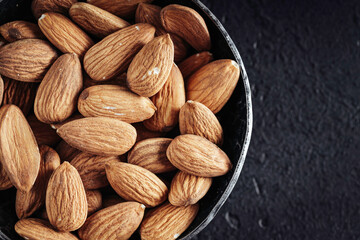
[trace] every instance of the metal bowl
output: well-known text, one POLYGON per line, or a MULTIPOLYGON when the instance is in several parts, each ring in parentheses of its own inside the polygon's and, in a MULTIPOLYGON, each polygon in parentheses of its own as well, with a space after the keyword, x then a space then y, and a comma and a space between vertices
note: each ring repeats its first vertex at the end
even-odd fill
MULTIPOLYGON (((206 196, 200 202, 200 207, 198 215, 190 226, 178 239, 189 239, 195 236, 207 226, 228 198, 236 183, 243 167, 251 136, 252 128, 252 108, 250 87, 247 75, 240 55, 234 43, 218 19, 210 11, 204 4, 197 0, 167 0, 166 4, 175 3, 191 7, 200 13, 205 20, 211 36, 212 42, 212 52, 215 59, 232 59, 239 63, 241 70, 241 75, 235 91, 229 101, 225 106, 217 115, 224 130, 224 143, 222 148, 228 155, 234 166, 232 170, 224 176, 220 177, 214 179, 213 184, 206 196)), ((17 220, 14 207, 15 195, 15 189, 10 189, 5 191, 0 191, 0 239, 20 239, 12 228, 17 220)), ((0 4, 0 24, 15 20, 27 20, 36 22, 31 13, 30 8, 30 1, 22 0, 15 1, 11 0, 3 0, 0 4)), ((153 3, 161 6, 165 4, 160 2, 162 1, 156 0, 153 3)), ((133 240, 139 237, 134 235, 133 240)))

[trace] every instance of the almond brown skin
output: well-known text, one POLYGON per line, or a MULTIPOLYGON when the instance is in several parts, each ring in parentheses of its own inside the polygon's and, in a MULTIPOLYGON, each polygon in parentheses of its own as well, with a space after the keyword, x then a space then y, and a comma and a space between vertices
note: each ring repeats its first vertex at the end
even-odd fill
POLYGON ((131 63, 127 72, 127 83, 130 90, 142 96, 146 97, 150 97, 156 94, 163 87, 169 76, 173 66, 174 54, 174 47, 171 39, 169 35, 167 34, 155 38, 143 47, 139 52, 134 58, 131 63))
POLYGON ((45 37, 37 25, 33 23, 25 21, 14 21, 6 23, 1 26, 0 27, 0 32, 3 37, 9 42, 12 42, 23 39, 45 39, 45 37))
POLYGON ((29 191, 34 184, 38 174, 40 166, 40 156, 39 149, 32 131, 26 119, 19 108, 14 105, 6 105, 0 108, 0 160, 6 172, 12 183, 18 190, 25 191, 29 191))
POLYGON ((68 53, 60 56, 54 63, 46 74, 39 87, 36 96, 34 106, 34 113, 39 120, 46 123, 62 122, 72 115, 76 108, 77 98, 83 86, 81 64, 79 58, 75 53, 68 53))
POLYGON ((61 139, 56 132, 56 130, 52 128, 49 124, 46 124, 38 120, 35 115, 30 115, 27 119, 37 141, 38 145, 43 145, 54 146, 61 141, 61 139))
POLYGON ((126 87, 115 85, 96 85, 83 90, 78 101, 78 109, 81 114, 86 117, 92 117, 101 116, 115 118, 128 123, 140 122, 150 118, 154 115, 156 108, 150 99, 146 97, 142 97, 132 92, 126 87))
POLYGON ((169 32, 173 33, 179 36, 189 43, 189 44, 199 52, 202 51, 210 50, 211 46, 211 42, 209 32, 207 28, 206 24, 204 20, 199 13, 198 13, 193 9, 188 7, 175 4, 172 4, 167 6, 162 9, 160 14, 163 27, 169 32))
POLYGON ((80 228, 84 223, 87 217, 88 207, 85 190, 79 174, 75 168, 69 162, 63 162, 53 173, 48 184, 46 194, 46 208, 48 217, 51 224, 57 229, 61 231, 74 231, 80 228))
POLYGON ((140 224, 143 218, 145 206, 139 203, 135 202, 123 202, 110 207, 108 207, 97 212, 89 217, 82 228, 78 232, 81 239, 86 240, 127 240, 133 234, 140 224))
POLYGON ((42 14, 38 20, 38 24, 41 30, 48 40, 63 53, 75 53, 82 59, 87 50, 91 47, 94 43, 90 37, 82 30, 69 19, 63 15, 58 13, 50 12, 42 14))
POLYGON ((141 203, 148 207, 154 207, 160 204, 166 200, 168 193, 168 189, 164 183, 154 174, 148 170, 138 166, 132 164, 120 162, 116 163, 112 162, 105 165, 106 173, 109 182, 112 187, 120 196, 126 200, 131 201, 136 201, 141 203))
POLYGON ((102 205, 102 195, 100 191, 96 190, 86 190, 86 195, 88 206, 88 216, 89 216, 100 209, 101 209, 102 205))
POLYGON ((63 140, 57 145, 57 146, 55 150, 57 151, 60 157, 61 161, 66 161, 71 162, 77 155, 81 153, 81 151, 77 149, 72 147, 63 140))
POLYGON ((136 131, 134 127, 127 123, 116 119, 104 117, 90 117, 72 121, 60 127, 57 132, 68 144, 84 152, 87 152, 96 155, 106 156, 117 155, 121 155, 127 152, 135 144, 136 136, 136 131))
POLYGON ((182 74, 184 79, 186 79, 202 67, 204 66, 213 60, 213 54, 207 51, 203 51, 205 52, 197 53, 187 58, 178 65, 179 68, 182 74))
POLYGON ((83 182, 85 189, 98 189, 109 185, 109 182, 107 181, 105 169, 105 164, 114 161, 119 163, 119 158, 116 156, 99 156, 86 153, 80 153, 72 159, 71 163, 78 171, 83 182))
POLYGON ((125 72, 133 58, 143 46, 154 38, 155 28, 148 24, 136 24, 120 30, 106 37, 101 41, 97 43, 91 48, 87 52, 84 58, 84 69, 91 78, 96 81, 104 81, 112 78, 115 76, 125 72))
POLYGON ((58 56, 57 51, 52 47, 50 43, 44 40, 36 39, 24 39, 11 43, 7 44, 1 48, 0 55, 0 74, 7 77, 20 81, 27 82, 37 82, 41 81, 45 74, 48 69, 58 56))
POLYGON ((221 125, 217 118, 210 109, 201 103, 189 100, 182 107, 180 111, 179 118, 179 126, 181 134, 192 134, 196 135, 201 136, 218 145, 221 146, 223 142, 223 130, 221 125))
POLYGON ((72 5, 72 4, 77 2, 77 0, 33 0, 31 6, 32 11, 35 18, 38 19, 43 13, 50 12, 54 12, 61 13, 66 15, 67 14, 69 9, 72 5))
POLYGON ((139 142, 135 144, 135 145, 131 151, 128 155, 128 162, 132 164, 137 165, 146 169, 154 173, 161 173, 168 172, 172 171, 176 169, 169 161, 166 156, 166 151, 168 147, 172 140, 171 138, 150 138, 152 139, 147 139, 139 142))
POLYGON ((72 5, 69 11, 69 14, 73 21, 83 28, 86 32, 98 37, 103 38, 121 29, 130 25, 128 22, 102 9, 87 3, 79 2, 72 5))
POLYGON ((216 145, 204 138, 196 135, 188 134, 177 136, 173 141, 172 141, 167 150, 167 156, 170 162, 176 167, 182 171, 196 176, 207 177, 215 177, 223 175, 227 173, 232 167, 230 160, 226 154, 216 145))
POLYGON ((60 158, 56 151, 45 145, 39 147, 41 158, 40 169, 36 180, 34 185, 30 191, 26 192, 17 190, 16 197, 15 205, 16 213, 19 219, 27 217, 31 215, 42 206, 43 206, 45 202, 46 190, 49 179, 54 170, 60 165, 60 158))
POLYGON ((166 82, 159 92, 151 98, 153 102, 157 109, 154 115, 149 119, 144 122, 144 126, 150 130, 164 132, 168 132, 174 128, 177 124, 179 119, 179 115, 180 109, 185 103, 185 92, 184 81, 180 71, 176 64, 173 64, 173 66, 169 76, 166 82))
POLYGON ((32 218, 28 218, 26 219, 22 219, 18 221, 15 225, 15 230, 19 235, 25 239, 38 240, 76 240, 79 239, 72 234, 68 232, 63 232, 55 230, 48 221, 32 218))
POLYGON ((141 240, 150 240, 154 239, 161 240, 175 239, 179 237, 189 226, 195 218, 198 212, 199 206, 198 204, 192 205, 185 207, 178 207, 174 206, 169 203, 165 203, 152 211, 148 212, 141 223, 140 230, 141 240))

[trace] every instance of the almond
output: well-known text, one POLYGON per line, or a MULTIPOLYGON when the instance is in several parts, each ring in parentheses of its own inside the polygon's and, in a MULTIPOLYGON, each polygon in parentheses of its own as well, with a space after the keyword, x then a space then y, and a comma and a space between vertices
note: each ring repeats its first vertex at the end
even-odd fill
POLYGON ((73 53, 69 53, 61 56, 57 59, 46 74, 38 89, 35 100, 34 109, 34 113, 39 120, 45 123, 61 122, 71 116, 76 109, 77 98, 83 86, 82 77, 81 64, 77 55, 73 53))
POLYGON ((210 50, 211 46, 211 42, 209 32, 205 22, 201 15, 193 9, 188 7, 175 4, 172 4, 167 6, 162 9, 160 14, 163 27, 169 32, 173 33, 181 37, 186 41, 194 48, 198 51, 203 51, 210 50))
POLYGON ((212 182, 212 178, 200 177, 188 174, 184 172, 180 171, 174 176, 171 185, 169 195, 169 201, 172 205, 177 206, 186 206, 195 204, 202 198, 203 198, 210 188, 212 182))
POLYGON ((150 138, 152 139, 147 139, 139 142, 135 144, 135 145, 131 151, 128 155, 128 162, 132 164, 137 165, 146 169, 154 173, 161 173, 168 172, 172 171, 176 169, 169 161, 166 156, 166 151, 168 147, 172 140, 173 139, 167 138, 150 138))
POLYGON ((1 105, 3 100, 4 90, 4 82, 0 74, 0 107, 1 105))
POLYGON ((40 155, 37 143, 32 131, 26 119, 19 108, 14 105, 5 105, 0 110, 0 159, 5 170, 12 183, 18 190, 29 191, 33 186, 38 174, 40 165, 40 155))
POLYGON ((194 73, 188 80, 186 85, 187 97, 188 100, 192 100, 203 103, 206 106, 215 114, 220 111, 229 99, 233 92, 236 86, 239 79, 240 74, 240 70, 239 66, 235 61, 228 59, 222 59, 210 63, 206 65, 194 73))
POLYGON ((119 0, 115 1, 101 0, 87 0, 87 2, 98 7, 114 14, 121 17, 128 18, 132 18, 136 10, 138 4, 144 2, 151 2, 154 0, 119 0))
POLYGON ((35 18, 38 19, 43 13, 50 12, 55 12, 65 14, 67 14, 69 9, 72 5, 74 3, 78 1, 76 0, 33 0, 31 6, 32 11, 35 18))
POLYGON ((134 145, 136 138, 136 129, 129 124, 116 119, 104 117, 90 117, 88 118, 80 119, 69 122, 59 128, 57 132, 68 144, 82 151, 98 155, 121 155, 128 151, 134 145))
POLYGON ((132 92, 126 87, 114 85, 97 85, 85 89, 81 94, 78 101, 78 109, 81 114, 86 117, 94 117, 99 116, 116 118, 129 123, 140 122, 150 118, 154 115, 156 108, 149 98, 140 96, 132 92))
POLYGON ((149 119, 144 122, 144 126, 150 130, 154 131, 167 132, 173 129, 177 125, 179 118, 179 113, 180 109, 185 103, 185 92, 184 81, 180 71, 178 67, 174 63, 171 72, 166 82, 159 92, 151 98, 157 110, 153 116, 149 119))
POLYGON ((170 162, 176 167, 182 171, 196 176, 207 177, 215 177, 223 175, 227 173, 232 167, 230 160, 226 154, 217 146, 211 142, 204 138, 196 135, 187 134, 185 135, 181 135, 177 137, 172 141, 167 150, 167 156, 170 162))
POLYGON ((105 208, 115 205, 119 203, 125 202, 125 200, 120 197, 120 196, 116 194, 111 194, 113 195, 107 195, 103 197, 102 206, 104 208, 105 208))
POLYGON ((148 207, 153 207, 159 205, 167 199, 168 189, 164 183, 154 174, 148 170, 138 166, 127 163, 120 162, 116 163, 112 162, 105 165, 106 173, 109 182, 113 189, 123 198, 129 201, 133 200, 142 203, 148 207))
POLYGON ((102 205, 102 196, 100 191, 96 190, 86 190, 86 195, 88 206, 88 216, 89 216, 100 209, 101 209, 102 205))
POLYGON ((223 130, 221 124, 211 110, 201 103, 190 100, 181 108, 179 116, 179 125, 181 134, 192 134, 196 135, 201 136, 218 145, 221 146, 223 142, 223 130))
POLYGON ((54 229, 53 228, 47 221, 39 219, 32 218, 28 218, 26 219, 22 219, 18 221, 15 225, 15 230, 19 235, 25 239, 38 240, 76 240, 79 239, 72 234, 68 232, 61 232, 54 229))
POLYGON ((102 38, 119 30, 130 25, 128 22, 102 9, 90 4, 86 3, 79 2, 72 5, 70 9, 69 13, 73 21, 77 23, 80 26, 87 32, 96 36, 102 38))
POLYGON ((48 12, 41 15, 41 16, 38 20, 38 24, 41 30, 50 42, 62 52, 65 53, 76 53, 81 59, 86 52, 94 43, 90 37, 76 25, 70 20, 62 14, 52 12, 48 12))
POLYGON ((67 161, 69 162, 73 160, 77 155, 81 153, 81 151, 77 149, 72 147, 64 141, 62 140, 57 146, 55 150, 57 151, 60 157, 61 161, 67 161))
POLYGON ((35 115, 30 115, 27 119, 30 126, 33 132, 35 137, 38 144, 39 145, 43 145, 54 146, 58 143, 59 143, 61 139, 53 128, 49 125, 39 121, 36 117, 35 115))
POLYGON ((48 217, 51 224, 57 229, 61 231, 75 231, 83 225, 87 217, 88 207, 85 190, 79 174, 73 166, 67 162, 63 162, 53 173, 48 184, 46 194, 46 208, 48 217))
POLYGON ((155 38, 143 47, 136 56, 135 56, 130 65, 127 74, 127 83, 129 88, 134 92, 142 96, 149 97, 155 95, 162 88, 169 76, 173 66, 174 54, 174 49, 173 44, 169 35, 167 34, 155 38))
POLYGON ((12 42, 23 39, 45 39, 45 37, 37 25, 33 23, 25 21, 13 21, 0 26, 0 32, 3 37, 9 42, 12 42))
POLYGON ((49 42, 43 40, 37 39, 24 39, 6 45, 1 48, 0 55, 0 74, 7 77, 20 81, 29 82, 36 82, 41 81, 46 72, 51 65, 56 59, 58 55, 55 49, 51 46, 49 42))
POLYGON ((118 162, 119 160, 117 156, 98 156, 86 153, 81 153, 74 157, 74 158, 70 163, 77 169, 83 182, 85 189, 98 189, 109 185, 109 182, 107 181, 105 169, 105 164, 114 161, 118 162))
POLYGON ((1 160, 0 162, 0 190, 5 190, 11 188, 13 186, 3 166, 2 165, 1 160))
POLYGON ((191 56, 186 59, 179 64, 179 68, 184 78, 185 80, 202 67, 204 66, 213 60, 213 56, 210 52, 206 51, 204 52, 198 53, 191 56))
MULTIPOLYGON (((147 43, 153 39, 155 31, 154 27, 148 24, 136 24, 120 30, 108 36, 96 44, 91 48, 87 52, 84 58, 84 68, 89 76, 96 81, 102 81, 107 80, 117 75, 126 71, 132 59, 141 48, 147 43)), ((112 5, 115 2, 111 2, 112 5)))
POLYGON ((39 172, 36 180, 34 185, 30 191, 26 192, 18 190, 16 194, 16 200, 15 205, 16 213, 19 219, 27 217, 31 215, 42 206, 45 202, 46 190, 49 179, 54 170, 60 165, 60 158, 56 151, 45 145, 39 147, 41 159, 39 172))
POLYGON ((126 202, 124 203, 120 203, 110 207, 101 210, 97 212, 88 218, 84 225, 78 232, 81 239, 88 240, 125 240, 130 238, 130 237, 136 230, 140 224, 143 218, 145 206, 139 203, 135 202, 126 202))
POLYGON ((140 234, 142 240, 150 240, 155 239, 160 240, 177 239, 189 226, 195 218, 198 212, 199 207, 197 204, 184 207, 178 207, 174 206, 169 203, 166 203, 161 206, 146 214, 142 223, 140 227, 140 234))
POLYGON ((136 142, 137 142, 150 138, 152 138, 162 137, 166 134, 159 132, 151 131, 146 128, 143 124, 142 121, 141 123, 137 123, 133 124, 137 132, 137 137, 136 142))

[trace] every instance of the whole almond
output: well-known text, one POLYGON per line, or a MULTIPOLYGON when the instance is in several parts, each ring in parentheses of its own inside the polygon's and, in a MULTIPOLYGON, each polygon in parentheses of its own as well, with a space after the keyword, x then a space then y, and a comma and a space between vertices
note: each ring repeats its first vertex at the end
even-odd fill
POLYGON ((18 221, 15 225, 15 230, 19 235, 25 239, 38 240, 76 240, 79 239, 72 234, 68 232, 61 232, 54 229, 53 228, 49 222, 44 220, 32 218, 28 218, 26 219, 22 219, 18 221))
POLYGON ((205 52, 197 53, 189 57, 183 61, 178 65, 181 72, 184 78, 185 80, 202 67, 204 66, 213 60, 213 56, 210 52, 206 51, 205 52))
POLYGON ((137 142, 150 138, 164 137, 165 133, 152 131, 148 130, 143 124, 143 122, 139 123, 137 123, 133 124, 137 132, 137 137, 136 142, 137 142))
POLYGON ((239 66, 235 61, 228 59, 221 60, 217 60, 206 65, 194 73, 188 80, 186 85, 187 97, 188 100, 192 100, 203 103, 206 106, 215 114, 220 111, 227 102, 232 94, 236 86, 239 79, 240 74, 240 70, 239 66))
POLYGON ((0 27, 0 32, 3 37, 9 42, 12 42, 23 39, 44 39, 45 37, 37 25, 33 23, 25 21, 14 21, 6 23, 1 26, 0 27))
POLYGON ((87 0, 87 2, 98 7, 114 14, 121 17, 127 18, 131 18, 133 17, 136 10, 138 4, 144 2, 151 2, 154 0, 119 0, 115 1, 101 0, 87 0))
POLYGON ((71 116, 76 109, 77 98, 83 86, 82 77, 81 64, 77 55, 73 53, 67 53, 69 54, 64 54, 57 59, 46 74, 38 89, 35 100, 34 109, 34 113, 39 120, 45 123, 61 122, 71 116))
POLYGON ((37 20, 43 13, 50 12, 55 12, 65 14, 67 14, 69 9, 72 5, 72 4, 77 2, 77 0, 33 0, 32 3, 31 8, 34 16, 37 20))
POLYGON ((169 161, 166 156, 166 151, 168 147, 172 140, 171 138, 151 138, 139 142, 135 144, 135 145, 131 151, 128 155, 128 162, 132 164, 137 165, 146 169, 154 173, 161 173, 168 172, 172 171, 176 169, 169 161))
POLYGON ((84 68, 89 76, 96 81, 102 81, 107 80, 117 75, 126 71, 132 59, 143 46, 154 38, 155 28, 148 24, 136 24, 120 30, 108 36, 96 44, 91 48, 87 52, 84 58, 84 68))
POLYGON ((2 77, 1 76, 0 74, 0 107, 1 105, 3 100, 4 90, 4 82, 2 77))
POLYGON ((140 96, 132 92, 126 87, 114 85, 97 85, 85 89, 81 94, 78 101, 78 109, 81 114, 86 117, 94 117, 99 116, 116 118, 128 123, 140 122, 150 118, 154 115, 156 108, 149 98, 140 96))
POLYGON ((144 122, 144 126, 150 130, 154 131, 167 132, 173 129, 177 125, 179 118, 179 113, 180 109, 185 103, 185 92, 184 81, 180 71, 178 67, 174 63, 171 72, 166 82, 159 92, 151 98, 152 101, 157 109, 154 115, 149 119, 144 122))
POLYGON ((86 240, 127 240, 136 230, 140 224, 143 218, 145 206, 139 203, 135 202, 123 202, 110 207, 108 207, 97 212, 88 218, 84 225, 78 232, 81 239, 86 240))
POLYGON ((167 34, 155 38, 144 46, 134 58, 131 63, 127 72, 127 83, 129 88, 134 92, 142 96, 150 97, 156 94, 162 88, 169 76, 173 66, 174 54, 174 49, 173 44, 169 35, 167 34))
POLYGON ((121 155, 128 151, 135 144, 136 136, 136 129, 129 124, 116 119, 104 117, 90 117, 88 118, 80 119, 69 122, 59 128, 57 132, 68 144, 82 151, 98 155, 121 155))
POLYGON ((48 217, 51 224, 57 229, 61 231, 75 231, 83 225, 87 217, 88 207, 85 190, 79 174, 73 166, 67 162, 63 162, 53 173, 48 184, 46 194, 46 208, 48 217))
POLYGON ((2 165, 1 160, 0 162, 0 190, 5 190, 11 188, 13 186, 3 166, 2 165))
POLYGON ((226 154, 216 145, 204 138, 196 135, 187 134, 185 135, 181 135, 177 137, 172 141, 167 150, 167 156, 170 162, 176 167, 182 171, 196 176, 207 177, 215 177, 223 175, 227 173, 232 167, 230 160, 226 154))
POLYGON ((0 74, 7 77, 20 81, 29 82, 36 82, 41 81, 45 74, 48 69, 58 56, 56 50, 47 41, 38 39, 24 39, 11 43, 7 44, 1 48, 0 55, 0 74))
POLYGON ((12 183, 18 190, 29 191, 34 184, 38 174, 40 165, 40 155, 37 143, 32 131, 26 119, 19 108, 14 105, 6 105, 0 108, 0 160, 6 172, 12 183))
POLYGON ((70 20, 62 14, 52 12, 48 12, 41 15, 41 16, 38 20, 38 24, 41 30, 50 42, 62 52, 65 53, 76 53, 81 59, 86 52, 94 43, 90 37, 82 30, 70 20))
POLYGON ((125 202, 127 202, 118 195, 116 194, 110 194, 112 195, 107 195, 103 196, 102 207, 105 208, 115 205, 119 203, 125 202))
POLYGON ((73 160, 77 155, 81 153, 81 151, 77 149, 72 147, 63 140, 57 145, 57 146, 55 150, 57 151, 60 157, 61 161, 67 161, 69 162, 73 160))
POLYGON ((163 27, 169 32, 173 33, 181 37, 186 41, 194 48, 198 51, 203 51, 210 50, 211 46, 210 36, 205 22, 201 15, 193 9, 188 7, 175 4, 172 4, 167 6, 162 9, 160 14, 163 27))
POLYGON ((42 206, 43 206, 45 202, 46 190, 49 179, 54 170, 60 165, 60 158, 56 151, 45 145, 39 147, 41 159, 39 172, 36 180, 34 185, 31 190, 26 192, 18 190, 16 194, 16 198, 15 205, 16 213, 19 219, 27 217, 31 215, 42 206))
POLYGON ((30 115, 27 119, 30 126, 33 132, 35 137, 38 144, 39 145, 43 145, 54 146, 58 143, 59 143, 61 139, 53 128, 49 125, 39 121, 36 117, 35 115, 30 115))
POLYGON ((78 171, 83 182, 85 189, 98 189, 109 185, 109 182, 107 181, 105 169, 105 164, 114 161, 118 162, 119 160, 117 156, 98 156, 86 153, 80 153, 70 162, 78 171))
POLYGON ((172 205, 177 206, 186 206, 195 204, 202 198, 203 198, 210 188, 212 182, 212 178, 200 177, 188 174, 184 172, 180 171, 174 176, 171 185, 169 195, 169 201, 172 205))
POLYGON ((218 145, 221 146, 223 142, 223 130, 221 124, 211 110, 201 103, 190 100, 181 108, 179 116, 179 125, 181 134, 192 134, 196 135, 201 136, 218 145))
POLYGON ((120 196, 126 200, 131 201, 136 201, 141 203, 148 207, 153 207, 159 205, 167 199, 168 189, 164 183, 154 174, 148 170, 144 168, 134 165, 127 163, 120 162, 116 163, 112 162, 105 165, 106 173, 109 182, 112 187, 120 196))
POLYGON ((96 190, 86 190, 86 195, 88 206, 88 216, 89 216, 100 209, 101 209, 102 205, 102 196, 100 191, 96 190))
POLYGON ((70 16, 74 22, 75 22, 80 26, 87 32, 96 36, 102 38, 119 30, 130 25, 128 22, 102 9, 87 3, 79 2, 74 4, 73 4, 69 11, 70 16))
POLYGON ((166 203, 161 206, 148 213, 144 218, 141 224, 140 229, 141 240, 150 240, 155 239, 160 240, 177 239, 189 226, 195 218, 198 212, 199 207, 198 204, 192 205, 185 207, 180 207, 174 206, 169 203, 166 203))

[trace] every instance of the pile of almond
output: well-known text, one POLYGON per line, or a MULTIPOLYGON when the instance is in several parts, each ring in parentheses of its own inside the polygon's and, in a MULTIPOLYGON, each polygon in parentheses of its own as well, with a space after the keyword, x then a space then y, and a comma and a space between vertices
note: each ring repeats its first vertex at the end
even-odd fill
POLYGON ((209 31, 204 20, 199 13, 188 7, 172 4, 163 8, 150 4, 151 0, 87 0, 87 3, 74 0, 32 0, 32 10, 38 24, 24 21, 13 21, 0 26, 0 98, 2 105, 0 112, 0 191, 13 187, 17 189, 15 207, 19 220, 15 226, 16 232, 25 239, 129 239, 137 229, 142 239, 177 239, 196 217, 199 207, 198 202, 208 191, 212 183, 212 178, 226 174, 232 167, 231 161, 220 148, 223 142, 223 130, 215 114, 221 110, 230 97, 239 79, 240 69, 235 61, 228 59, 213 60, 209 31))

